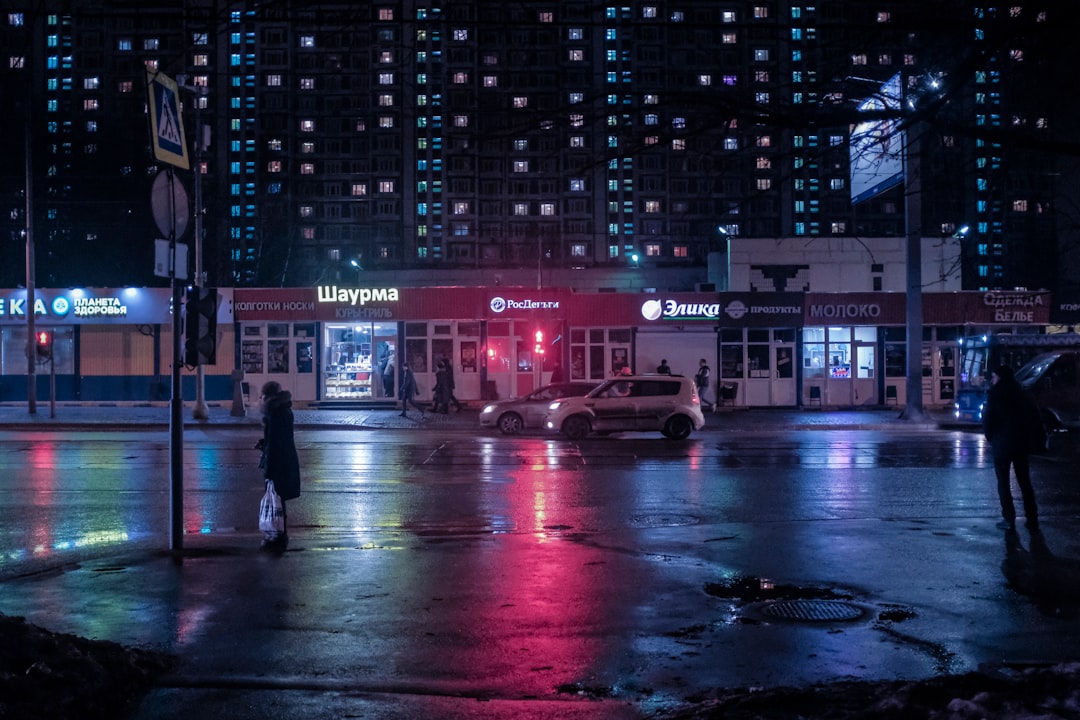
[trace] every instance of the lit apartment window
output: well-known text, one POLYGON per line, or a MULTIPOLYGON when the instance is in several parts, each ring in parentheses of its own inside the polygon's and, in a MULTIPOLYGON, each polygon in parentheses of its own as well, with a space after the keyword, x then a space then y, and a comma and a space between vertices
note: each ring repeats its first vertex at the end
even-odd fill
POLYGON ((756 178, 755 182, 757 190, 762 191, 771 189, 771 178, 756 178))
POLYGON ((846 233, 846 223, 841 221, 836 222, 832 222, 830 228, 832 234, 837 235, 842 235, 846 233))
POLYGON ((737 137, 726 136, 723 142, 723 146, 725 150, 739 150, 739 145, 737 137))
POLYGON ((754 60, 760 62, 764 62, 769 60, 770 54, 768 49, 763 48, 759 48, 754 50, 754 60))
POLYGON ((453 119, 453 123, 455 127, 463 128, 469 126, 469 115, 454 115, 453 119))
POLYGON ((724 76, 722 81, 725 86, 732 87, 736 85, 737 81, 737 76, 729 74, 724 76))
POLYGON ((685 117, 678 116, 672 119, 672 128, 680 130, 685 129, 686 125, 686 121, 685 117))
POLYGON ((94 98, 87 98, 83 100, 83 109, 88 111, 97 110, 98 108, 98 100, 94 98))
POLYGON ((378 19, 381 21, 394 21, 394 12, 393 8, 380 8, 378 12, 378 19))
POLYGON ((737 34, 734 32, 724 32, 721 37, 722 43, 725 44, 737 44, 737 34))
POLYGON ((455 84, 467 84, 469 81, 469 77, 467 72, 459 72, 454 73, 452 77, 452 82, 455 84))
POLYGON ((267 81, 266 83, 268 87, 280 87, 282 84, 282 76, 279 74, 269 74, 267 77, 267 81))
POLYGON ((584 94, 580 92, 571 92, 569 95, 569 103, 574 104, 581 103, 584 98, 584 94))
POLYGON ((378 83, 381 85, 386 85, 393 84, 394 80, 394 73, 384 72, 386 73, 378 73, 378 83))
POLYGON ((584 114, 571 114, 569 119, 571 127, 583 127, 584 123, 584 114))
POLYGON ((303 175, 313 175, 315 171, 315 167, 313 163, 302 163, 300 167, 300 173, 303 175))
POLYGON ((573 257, 583 258, 586 254, 586 246, 583 244, 572 244, 570 248, 570 255, 573 257))
POLYGON ((84 78, 83 83, 83 88, 86 90, 95 90, 99 89, 100 83, 98 77, 94 76, 84 78))
POLYGON ((514 150, 519 151, 528 151, 528 139, 515 139, 513 142, 513 146, 514 150))
POLYGON ((379 193, 394 193, 395 184, 393 180, 379 180, 379 193))
POLYGON ((484 75, 483 78, 483 86, 489 88, 493 88, 498 86, 497 76, 493 75, 484 75))
POLYGON ((464 28, 454 28, 452 34, 454 41, 468 41, 468 30, 464 28))
POLYGON ((367 183, 353 183, 351 187, 351 195, 355 197, 360 197, 367 196, 367 183))
POLYGON ((686 144, 685 140, 680 138, 681 139, 673 139, 671 145, 672 150, 677 151, 684 151, 686 148, 686 144))
POLYGON ((315 150, 315 146, 314 142, 309 141, 305 141, 300 143, 300 150, 302 154, 312 154, 315 150))
POLYGON ((315 227, 310 226, 302 227, 302 236, 304 240, 315 240, 316 236, 316 231, 315 227))
POLYGON ((661 205, 659 200, 645 200, 643 211, 646 213, 658 213, 661 211, 660 206, 661 205))
POLYGON ((306 133, 310 133, 315 132, 315 121, 312 119, 302 119, 300 122, 300 132, 306 133))
POLYGON ((878 64, 884 66, 888 66, 892 64, 891 55, 887 53, 883 53, 878 55, 878 64))
POLYGON ((273 160, 267 163, 267 171, 271 173, 280 173, 282 169, 282 165, 281 161, 277 160, 273 160))
POLYGON ((393 63, 394 59, 393 52, 392 50, 384 50, 380 52, 379 59, 380 64, 386 64, 393 63))
POLYGON ((568 50, 568 60, 571 62, 580 62, 584 60, 584 50, 579 48, 572 48, 568 50))
POLYGON ((771 136, 765 135, 757 136, 755 143, 757 147, 771 147, 771 136))
POLYGON ((299 82, 299 86, 300 90, 304 90, 309 91, 315 89, 315 79, 312 77, 302 77, 299 82))
POLYGON ((584 191, 586 187, 585 180, 580 178, 572 178, 569 183, 569 187, 570 191, 578 192, 579 191, 584 191))
POLYGON ((654 145, 658 143, 659 139, 658 135, 648 135, 650 136, 645 136, 644 141, 644 145, 654 145))
POLYGON ((843 190, 845 185, 845 180, 841 178, 830 178, 830 190, 843 190))
POLYGON ((712 77, 708 74, 699 74, 698 79, 698 85, 704 87, 711 86, 712 82, 712 77))
POLYGON ((1027 212, 1029 207, 1028 200, 1024 199, 1018 199, 1013 201, 1012 206, 1012 210, 1015 212, 1027 212))
POLYGON ((300 38, 300 48, 315 48, 315 37, 312 35, 302 35, 300 38))
POLYGON ((515 160, 513 163, 513 172, 518 173, 525 173, 529 171, 529 162, 526 160, 515 160))
POLYGON ((770 158, 762 156, 756 157, 756 168, 760 170, 764 170, 771 169, 771 162, 770 158))
POLYGON ((456 201, 453 205, 453 214, 458 215, 469 214, 470 210, 470 203, 467 201, 456 201))
POLYGON ((523 202, 514 202, 513 205, 513 214, 516 216, 528 216, 528 204, 523 202))
POLYGON ((852 54, 852 65, 863 66, 867 65, 867 55, 864 53, 857 54, 852 54))
POLYGON ((675 245, 673 248, 673 256, 677 258, 687 258, 689 255, 688 246, 684 245, 675 245))
POLYGON ((659 95, 655 94, 646 94, 643 100, 644 104, 649 105, 654 105, 659 104, 659 95))
POLYGON ((768 8, 764 6, 754 6, 753 10, 753 14, 756 19, 761 19, 768 18, 769 16, 768 8))
POLYGON ((393 128, 395 124, 393 116, 384 116, 379 116, 379 127, 384 129, 393 128))
POLYGON ((642 17, 647 18, 657 18, 657 10, 656 6, 643 6, 642 9, 642 17))
POLYGON ((554 18, 553 13, 549 11, 541 11, 538 15, 539 22, 544 23, 549 23, 553 22, 554 18))
POLYGON ((571 136, 569 140, 569 146, 572 148, 585 148, 585 140, 584 136, 578 136, 571 136))
POLYGON ((755 82, 762 83, 769 82, 769 70, 755 70, 754 74, 755 82))
POLYGON ((727 23, 734 23, 736 20, 736 13, 733 11, 727 10, 729 11, 722 11, 721 16, 722 22, 727 23))
POLYGON ((145 38, 143 42, 143 49, 149 51, 155 51, 159 49, 159 38, 145 38))
POLYGON ((658 115, 651 113, 645 115, 644 121, 645 125, 657 125, 659 121, 658 115))
POLYGON ((382 107, 392 107, 394 104, 394 94, 380 94, 378 97, 378 105, 382 107))
POLYGON ((661 254, 661 247, 659 243, 646 243, 644 247, 646 257, 659 257, 661 254))
POLYGON ((86 132, 90 133, 94 133, 98 131, 98 125, 97 121, 90 120, 85 123, 86 132))
POLYGON ((470 233, 470 225, 467 223, 453 223, 453 235, 458 236, 468 236, 470 233))
POLYGON ((768 105, 770 101, 770 94, 766 92, 759 92, 755 94, 755 100, 757 104, 762 105, 768 105))
POLYGON ((528 107, 528 96, 514 96, 513 101, 513 107, 519 109, 528 107))
POLYGON ((545 202, 540 204, 540 215, 545 216, 555 216, 555 203, 545 202))
POLYGON ((577 27, 570 27, 567 32, 568 39, 573 41, 580 40, 584 39, 584 33, 583 28, 577 27))
POLYGON ((877 23, 886 23, 891 22, 891 13, 888 11, 879 11, 877 14, 877 23))

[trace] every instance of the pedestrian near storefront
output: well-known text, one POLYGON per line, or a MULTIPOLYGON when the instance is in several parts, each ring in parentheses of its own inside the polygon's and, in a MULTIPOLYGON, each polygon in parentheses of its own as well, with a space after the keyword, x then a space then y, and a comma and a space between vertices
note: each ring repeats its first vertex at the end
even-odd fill
POLYGON ((451 396, 451 392, 448 375, 447 365, 444 360, 438 360, 435 378, 435 385, 433 391, 433 412, 447 415, 451 396))
POLYGON ((991 445, 1002 519, 998 524, 999 529, 1014 530, 1016 513, 1010 481, 1010 468, 1015 471, 1016 480, 1021 492, 1027 528, 1033 532, 1038 530, 1037 504, 1030 476, 1029 454, 1040 451, 1045 441, 1038 409, 1016 381, 1011 367, 1003 366, 991 371, 991 383, 983 413, 984 435, 991 445))
POLYGON ((659 374, 671 375, 671 369, 666 359, 662 359, 660 363, 656 369, 656 372, 659 374))
POLYGON ((707 392, 710 385, 710 379, 711 371, 705 358, 702 358, 699 363, 699 368, 694 377, 694 381, 697 388, 699 397, 703 408, 707 410, 712 408, 712 404, 706 398, 707 392))
POLYGON ((420 411, 423 418, 424 413, 424 409, 416 403, 415 397, 419 392, 412 369, 408 363, 402 363, 403 376, 399 390, 399 398, 402 404, 400 417, 408 417, 406 410, 409 405, 420 411))
POLYGON ((262 386, 260 397, 260 407, 262 412, 263 436, 257 446, 262 452, 260 466, 263 470, 264 481, 273 483, 274 489, 280 498, 282 520, 281 531, 265 531, 262 543, 263 549, 283 551, 287 548, 288 543, 286 502, 299 497, 301 490, 300 466, 294 438, 294 420, 292 408, 292 394, 275 381, 269 381, 262 386))

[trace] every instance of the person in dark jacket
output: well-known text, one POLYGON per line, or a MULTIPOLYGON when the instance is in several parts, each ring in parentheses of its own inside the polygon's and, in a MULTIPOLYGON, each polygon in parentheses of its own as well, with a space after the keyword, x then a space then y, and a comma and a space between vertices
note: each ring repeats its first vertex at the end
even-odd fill
POLYGON ((1016 513, 1010 482, 1010 466, 1015 470, 1016 480, 1021 492, 1028 530, 1038 531, 1037 503, 1030 477, 1029 462, 1031 428, 1027 425, 1032 422, 1039 422, 1037 411, 1033 412, 1033 403, 1023 392, 1016 380, 1011 368, 1004 366, 991 371, 991 383, 983 413, 983 433, 991 445, 1000 503, 1003 520, 997 524, 1000 529, 1014 530, 1016 513))
POLYGON ((284 530, 279 534, 268 533, 261 544, 266 549, 284 550, 288 544, 286 501, 299 498, 301 490, 300 467, 294 440, 294 424, 291 393, 283 389, 279 383, 271 380, 262 386, 260 401, 263 417, 263 437, 258 446, 263 451, 260 466, 264 469, 264 480, 273 481, 275 490, 282 499, 284 530))
POLYGON ((419 392, 412 369, 408 363, 402 363, 403 377, 399 389, 399 398, 402 403, 401 417, 408 417, 406 411, 407 406, 410 405, 421 412, 422 418, 424 414, 424 409, 416 403, 415 397, 419 392))
POLYGON ((447 415, 452 393, 448 376, 447 363, 443 360, 438 360, 435 378, 435 385, 433 391, 433 412, 447 415))

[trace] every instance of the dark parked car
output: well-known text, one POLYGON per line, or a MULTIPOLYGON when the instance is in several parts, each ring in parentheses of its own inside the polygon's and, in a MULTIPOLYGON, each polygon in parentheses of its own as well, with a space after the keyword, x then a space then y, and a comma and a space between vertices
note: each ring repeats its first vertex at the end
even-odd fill
POLYGON ((480 426, 485 427, 497 427, 502 433, 510 435, 518 433, 527 428, 540 428, 547 413, 550 403, 561 398, 583 396, 597 386, 597 382, 566 382, 544 386, 521 398, 501 400, 486 404, 480 414, 480 426))
POLYGON ((1080 351, 1053 351, 1038 356, 1016 371, 1016 379, 1023 389, 1033 397, 1040 409, 1044 425, 1049 432, 1080 427, 1080 351))

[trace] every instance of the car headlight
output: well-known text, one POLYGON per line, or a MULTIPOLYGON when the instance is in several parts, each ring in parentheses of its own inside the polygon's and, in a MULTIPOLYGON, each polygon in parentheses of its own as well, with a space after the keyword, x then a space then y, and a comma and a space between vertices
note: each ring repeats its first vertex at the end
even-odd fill
POLYGON ((554 401, 548 405, 548 411, 555 411, 564 404, 562 401, 554 401))
POLYGON ((481 411, 481 414, 489 414, 494 412, 495 411, 495 407, 491 405, 487 405, 486 407, 485 405, 481 411))

